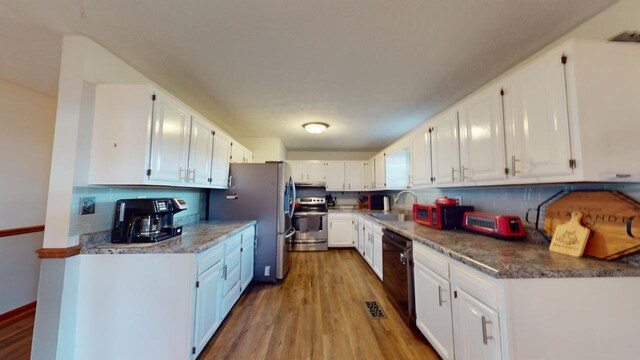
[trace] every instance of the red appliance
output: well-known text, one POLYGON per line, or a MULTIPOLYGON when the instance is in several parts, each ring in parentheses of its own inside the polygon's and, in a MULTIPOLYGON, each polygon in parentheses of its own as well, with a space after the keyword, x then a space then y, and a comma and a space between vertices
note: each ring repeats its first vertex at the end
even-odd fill
POLYGON ((359 201, 361 209, 376 210, 384 210, 384 195, 376 195, 368 194, 360 197, 359 201))
POLYGON ((473 206, 460 206, 457 199, 451 199, 446 197, 435 199, 434 205, 413 204, 413 218, 414 222, 434 228, 439 229, 453 229, 461 227, 463 214, 465 212, 474 210, 473 206))
POLYGON ((464 212, 462 226, 467 230, 501 239, 517 239, 524 238, 526 234, 522 225, 521 219, 517 216, 491 214, 476 212, 464 212))

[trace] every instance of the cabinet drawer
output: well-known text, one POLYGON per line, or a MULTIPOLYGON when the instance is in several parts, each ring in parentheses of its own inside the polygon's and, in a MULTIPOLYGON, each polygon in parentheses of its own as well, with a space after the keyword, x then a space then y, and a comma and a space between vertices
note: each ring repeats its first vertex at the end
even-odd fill
POLYGON ((229 293, 225 295, 223 302, 223 306, 224 310, 223 313, 223 317, 226 316, 233 306, 236 303, 240 296, 240 285, 238 282, 229 292, 229 293))
POLYGON ((464 265, 453 264, 451 271, 451 281, 454 286, 463 290, 470 295, 493 309, 498 309, 498 287, 484 275, 464 265))
POLYGON ((197 261, 197 274, 200 275, 217 263, 223 259, 224 255, 224 248, 223 244, 219 244, 203 253, 198 256, 197 261))
POLYGON ((449 267, 449 262, 447 258, 443 255, 436 252, 425 245, 419 243, 414 241, 413 244, 413 251, 414 261, 418 262, 431 270, 443 278, 448 280, 450 278, 449 267))
POLYGON ((232 250, 231 252, 226 254, 225 259, 225 264, 227 268, 227 272, 229 273, 239 267, 239 266, 241 259, 241 249, 242 248, 238 247, 237 248, 232 250))
POLYGON ((232 270, 233 271, 228 270, 226 279, 224 283, 224 292, 225 296, 229 294, 229 292, 233 291, 237 285, 239 290, 240 274, 240 268, 236 266, 236 269, 232 270))

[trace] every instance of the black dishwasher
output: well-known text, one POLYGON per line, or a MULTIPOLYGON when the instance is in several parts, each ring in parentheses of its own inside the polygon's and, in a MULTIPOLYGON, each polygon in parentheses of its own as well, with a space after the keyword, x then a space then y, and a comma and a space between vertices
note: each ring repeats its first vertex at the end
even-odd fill
POLYGON ((411 326, 415 326, 415 301, 414 292, 413 269, 412 241, 394 232, 385 229, 383 232, 382 244, 383 248, 383 285, 387 295, 407 323, 411 326))

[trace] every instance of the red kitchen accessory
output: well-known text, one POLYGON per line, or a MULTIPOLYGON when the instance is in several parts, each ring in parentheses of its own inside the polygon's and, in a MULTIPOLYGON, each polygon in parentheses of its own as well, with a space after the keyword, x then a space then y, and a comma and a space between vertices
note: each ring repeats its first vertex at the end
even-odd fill
POLYGON ((448 196, 443 196, 445 197, 437 198, 434 202, 434 204, 438 205, 447 206, 454 206, 459 204, 459 203, 458 199, 453 199, 446 197, 448 196))
POLYGON ((465 212, 463 216, 462 226, 469 231, 507 240, 524 238, 526 235, 519 216, 499 215, 476 212, 465 212))
POLYGON ((413 204, 413 219, 416 223, 438 229, 452 229, 461 227, 462 220, 462 216, 465 211, 472 211, 474 210, 473 206, 460 206, 457 199, 450 199, 446 197, 435 199, 434 205, 413 204))

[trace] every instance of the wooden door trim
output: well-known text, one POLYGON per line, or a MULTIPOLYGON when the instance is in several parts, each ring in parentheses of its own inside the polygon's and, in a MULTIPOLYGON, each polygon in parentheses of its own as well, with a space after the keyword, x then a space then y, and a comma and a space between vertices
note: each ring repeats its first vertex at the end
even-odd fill
POLYGON ((61 259, 71 257, 79 254, 81 249, 80 245, 64 248, 43 248, 36 250, 40 259, 61 259))
POLYGON ((34 226, 16 228, 12 228, 3 230, 0 230, 0 238, 3 237, 13 236, 18 235, 40 232, 44 231, 45 227, 44 225, 38 225, 34 226))
POLYGON ((36 301, 32 302, 12 310, 0 315, 0 326, 8 324, 20 319, 34 312, 36 308, 36 301))

